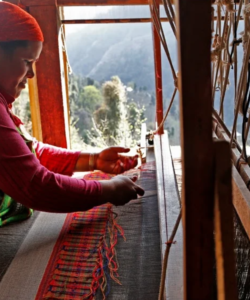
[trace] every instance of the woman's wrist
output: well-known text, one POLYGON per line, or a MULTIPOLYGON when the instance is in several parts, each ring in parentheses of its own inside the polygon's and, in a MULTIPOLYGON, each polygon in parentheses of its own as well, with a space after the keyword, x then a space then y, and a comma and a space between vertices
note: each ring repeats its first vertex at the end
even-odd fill
POLYGON ((115 185, 114 180, 101 180, 100 182, 102 189, 102 193, 100 199, 101 197, 101 204, 103 204, 107 202, 111 202, 110 199, 111 201, 114 196, 115 192, 115 185))
POLYGON ((99 156, 99 153, 89 153, 89 171, 93 171, 97 169, 97 160, 99 156))
POLYGON ((99 155, 99 153, 87 153, 81 152, 77 160, 74 170, 74 172, 83 172, 92 171, 97 169, 97 162, 99 155))
POLYGON ((95 167, 95 164, 94 153, 89 153, 89 171, 94 171, 95 167))

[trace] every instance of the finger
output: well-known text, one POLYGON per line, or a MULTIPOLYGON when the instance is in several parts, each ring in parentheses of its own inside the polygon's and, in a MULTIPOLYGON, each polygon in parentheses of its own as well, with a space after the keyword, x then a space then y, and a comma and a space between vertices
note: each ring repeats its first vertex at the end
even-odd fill
POLYGON ((128 169, 130 169, 136 167, 138 163, 138 155, 136 155, 132 157, 128 157, 128 169))
POLYGON ((145 192, 144 189, 137 185, 135 185, 135 189, 138 195, 143 196, 145 192))
POLYGON ((128 157, 123 157, 124 169, 125 171, 130 169, 131 167, 131 163, 132 163, 128 157))
POLYGON ((124 169, 125 171, 131 169, 137 165, 137 158, 133 157, 128 157, 125 156, 121 157, 122 162, 123 160, 124 165, 124 169))
POLYGON ((126 159, 133 160, 138 159, 139 156, 137 155, 132 156, 124 155, 119 155, 120 158, 124 160, 126 159))
POLYGON ((116 174, 120 174, 120 165, 116 164, 112 172, 112 173, 118 175, 116 174))
POLYGON ((131 174, 129 175, 124 175, 125 176, 122 175, 120 176, 123 176, 123 178, 125 177, 129 179, 133 182, 136 182, 138 178, 137 174, 131 174))
POLYGON ((112 150, 116 152, 124 153, 128 153, 130 150, 130 148, 120 147, 111 147, 112 150))
POLYGON ((116 163, 114 168, 113 171, 114 174, 119 174, 123 172, 123 167, 124 165, 119 159, 116 163))
POLYGON ((136 182, 138 178, 136 175, 133 175, 131 179, 133 182, 136 182))
POLYGON ((138 156, 135 156, 133 159, 132 164, 132 168, 136 167, 138 163, 138 156))

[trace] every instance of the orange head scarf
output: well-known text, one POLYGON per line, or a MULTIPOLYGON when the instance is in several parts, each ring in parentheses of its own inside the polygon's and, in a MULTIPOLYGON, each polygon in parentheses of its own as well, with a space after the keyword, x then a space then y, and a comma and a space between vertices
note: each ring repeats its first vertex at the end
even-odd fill
POLYGON ((37 41, 44 41, 43 34, 36 20, 28 13, 19 7, 13 4, 6 2, 0 2, 0 42, 7 42, 20 40, 37 41))

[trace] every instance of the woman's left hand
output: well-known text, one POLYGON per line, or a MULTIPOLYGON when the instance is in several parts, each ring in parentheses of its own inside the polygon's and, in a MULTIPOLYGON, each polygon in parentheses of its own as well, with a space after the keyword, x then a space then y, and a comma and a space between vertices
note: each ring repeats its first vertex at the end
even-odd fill
POLYGON ((123 172, 135 167, 138 163, 138 155, 132 156, 124 156, 119 153, 127 153, 131 150, 129 148, 119 147, 111 147, 101 151, 97 156, 96 154, 95 168, 106 173, 119 174, 123 173, 123 172))

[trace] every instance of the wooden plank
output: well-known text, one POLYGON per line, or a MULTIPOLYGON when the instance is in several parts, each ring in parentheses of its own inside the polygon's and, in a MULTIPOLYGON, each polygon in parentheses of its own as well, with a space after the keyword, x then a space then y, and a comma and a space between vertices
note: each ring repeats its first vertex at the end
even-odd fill
POLYGON ((246 185, 238 172, 234 166, 233 165, 232 173, 232 177, 233 197, 233 203, 238 215, 245 230, 250 240, 250 221, 249 223, 250 217, 250 192, 247 188, 246 185))
MULTIPOLYGON (((155 76, 155 84, 156 104, 156 115, 157 129, 162 122, 163 118, 163 105, 162 84, 162 68, 161 63, 162 65, 161 58, 161 44, 160 39, 157 33, 157 31, 154 25, 154 23, 152 23, 153 44, 154 50, 154 56, 155 76)), ((158 134, 163 134, 164 130, 163 126, 158 130, 158 134)), ((159 14, 159 4, 157 8, 158 10, 158 16, 159 14)))
POLYGON ((21 3, 23 7, 24 6, 28 7, 31 6, 41 6, 54 5, 55 7, 55 0, 41 0, 43 1, 37 0, 20 0, 22 1, 18 0, 7 0, 8 2, 18 5, 21 3))
MULTIPOLYGON (((159 220, 161 239, 161 245, 162 259, 163 259, 167 242, 170 237, 180 211, 179 194, 176 181, 167 134, 156 135, 154 141, 155 156, 157 175, 158 198, 159 220)), ((167 273, 165 284, 165 297, 169 300, 183 300, 183 247, 182 224, 180 223, 179 227, 174 240, 177 242, 171 246, 168 262, 167 273)))
POLYGON ((37 78, 39 101, 40 106, 43 141, 50 144, 61 147, 67 147, 69 143, 69 132, 67 120, 67 104, 65 88, 65 82, 63 82, 61 73, 63 69, 63 62, 60 56, 58 34, 59 30, 57 23, 57 10, 55 6, 32 6, 30 8, 30 12, 37 20, 44 34, 45 41, 43 51, 38 62, 36 67, 37 71, 37 78))
POLYGON ((237 287, 235 273, 234 241, 233 216, 232 194, 231 161, 231 156, 229 143, 224 141, 214 142, 215 154, 215 218, 215 237, 217 284, 217 296, 218 300, 237 300, 237 287))
MULTIPOLYGON (((148 5, 148 0, 89 0, 57 0, 57 5, 62 6, 101 6, 108 5, 106 6, 119 5, 148 5)), ((41 6, 52 5, 56 3, 55 0, 22 0, 22 4, 26 6, 41 6)), ((11 0, 9 1, 14 1, 18 2, 18 0, 11 0)))
MULTIPOLYGON (((124 24, 129 23, 149 23, 152 21, 151 18, 133 18, 131 19, 127 18, 125 19, 72 19, 62 20, 62 24, 113 24, 120 23, 124 24)), ((169 22, 169 19, 167 18, 160 18, 161 22, 169 22)), ((218 17, 214 17, 215 22, 217 18, 218 17)), ((224 20, 224 17, 221 17, 221 20, 224 20)))
MULTIPOLYGON (((250 193, 249 188, 248 190, 247 185, 250 181, 250 167, 246 164, 241 164, 238 166, 239 172, 236 168, 237 162, 240 157, 240 153, 236 147, 231 149, 231 153, 234 164, 232 171, 232 176, 233 198, 233 203, 238 215, 245 230, 250 240, 250 237, 250 193)), ((221 140, 230 141, 230 137, 228 135, 219 125, 214 123, 214 129, 216 134, 221 140)))
MULTIPOLYGON (((80 5, 78 6, 85 5, 128 5, 148 5, 148 0, 56 0, 58 1, 58 5, 67 6, 80 5)), ((216 0, 212 0, 211 3, 214 3, 215 1, 216 0)), ((159 0, 159 3, 163 3, 161 2, 163 1, 159 0)), ((174 0, 170 1, 174 4, 174 0)), ((237 4, 239 1, 240 0, 236 0, 237 4)), ((39 0, 33 0, 36 1, 41 1, 39 0)))
MULTIPOLYGON (((244 162, 241 158, 241 154, 237 147, 234 147, 231 149, 232 159, 235 166, 238 170, 245 184, 249 186, 250 180, 250 168, 248 164, 244 162)), ((215 125, 214 123, 214 129, 217 136, 221 139, 229 142, 230 141, 230 137, 228 133, 217 124, 215 125)))
MULTIPOLYGON (((37 140, 42 141, 43 141, 42 132, 41 122, 41 118, 40 109, 38 92, 37 81, 36 76, 33 78, 28 80, 29 90, 30 103, 31 117, 32 123, 33 135, 37 140)), ((36 69, 34 66, 34 71, 36 75, 36 69)))
POLYGON ((58 0, 58 5, 69 6, 78 5, 82 6, 89 5, 99 6, 100 5, 109 5, 107 6, 114 5, 148 5, 148 0, 89 0, 58 0))
POLYGON ((183 215, 184 245, 184 298, 195 300, 212 300, 213 270, 213 252, 214 248, 213 237, 213 200, 214 196, 213 191, 213 155, 211 114, 212 116, 210 51, 211 39, 211 4, 210 0, 197 1, 198 0, 177 0, 177 10, 178 58, 180 75, 179 80, 181 127, 182 165, 183 174, 182 193, 183 215))
MULTIPOLYGON (((120 23, 124 24, 129 23, 149 23, 152 21, 151 18, 133 18, 131 19, 127 18, 125 19, 92 19, 88 20, 84 19, 72 20, 74 19, 68 20, 62 20, 62 23, 65 24, 113 24, 120 23)), ((167 22, 170 20, 167 18, 161 18, 161 22, 167 22)))
MULTIPOLYGON (((69 67, 68 63, 68 59, 66 51, 62 50, 63 64, 63 71, 64 69, 63 76, 64 80, 63 80, 65 87, 66 96, 67 114, 67 120, 65 120, 65 123, 66 125, 69 129, 68 133, 70 133, 70 107, 69 90, 69 73, 68 69, 69 67)), ((70 138, 68 138, 69 142, 69 148, 71 148, 71 142, 70 138)), ((62 28, 63 31, 66 28, 62 28)), ((65 33, 64 31, 64 35, 65 37, 65 33)))
MULTIPOLYGON (((57 5, 62 6, 111 6, 116 5, 114 6, 125 5, 148 5, 148 0, 57 0, 57 5)), ((41 6, 52 5, 56 3, 55 0, 22 0, 21 3, 26 6, 41 6)), ((5 0, 7 1, 16 4, 20 3, 20 0, 5 0)), ((158 3, 162 4, 162 0, 158 0, 158 3)), ((215 0, 211 0, 211 4, 215 2, 215 0)), ((239 3, 239 0, 237 0, 234 2, 239 3)), ((172 4, 175 1, 171 0, 172 4)))

